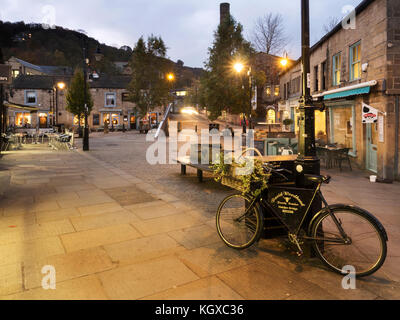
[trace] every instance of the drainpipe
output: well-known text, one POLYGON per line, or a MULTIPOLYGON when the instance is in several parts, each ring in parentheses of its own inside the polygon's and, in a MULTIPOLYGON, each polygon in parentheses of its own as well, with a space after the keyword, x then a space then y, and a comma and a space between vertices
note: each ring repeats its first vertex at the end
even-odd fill
POLYGON ((394 178, 397 179, 399 178, 399 116, 400 118, 399 111, 400 98, 397 94, 395 101, 395 146, 394 165, 394 178))

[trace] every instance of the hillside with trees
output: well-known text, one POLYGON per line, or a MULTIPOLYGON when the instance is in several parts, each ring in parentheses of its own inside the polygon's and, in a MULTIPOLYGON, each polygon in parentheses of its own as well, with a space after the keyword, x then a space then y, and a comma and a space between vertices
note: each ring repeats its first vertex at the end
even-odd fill
MULTIPOLYGON (((4 59, 7 60, 12 56, 16 57, 36 65, 63 66, 68 66, 74 68, 82 66, 82 47, 83 39, 87 38, 89 58, 91 62, 95 63, 96 70, 101 73, 114 74, 120 73, 113 62, 127 62, 131 60, 132 52, 132 48, 128 46, 124 46, 118 49, 114 47, 99 43, 96 39, 89 37, 83 32, 68 29, 60 27, 50 28, 43 28, 43 24, 26 24, 22 22, 13 23, 0 21, 0 46, 3 51, 4 59), (99 46, 104 57, 101 62, 95 62, 94 54, 99 46)), ((186 67, 182 61, 178 60, 175 64, 175 69, 178 74, 176 85, 180 87, 188 87, 192 84, 192 79, 198 79, 202 73, 203 69, 186 67)))

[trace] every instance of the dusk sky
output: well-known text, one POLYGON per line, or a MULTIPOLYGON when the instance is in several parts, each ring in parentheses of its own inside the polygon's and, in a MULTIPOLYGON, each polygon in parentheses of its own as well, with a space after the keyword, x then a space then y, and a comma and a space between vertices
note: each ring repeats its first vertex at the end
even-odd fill
MULTIPOLYGON (((18 21, 33 22, 50 22, 62 27, 75 30, 82 29, 86 31, 89 36, 95 38, 101 42, 118 47, 125 45, 133 46, 141 35, 147 36, 151 34, 160 35, 169 47, 168 56, 175 61, 181 58, 187 66, 202 67, 207 57, 207 49, 211 46, 213 39, 213 33, 216 29, 219 22, 219 4, 226 1, 202 0, 99 0, 0 0, 0 20, 14 22, 18 21)), ((267 0, 231 0, 231 13, 235 19, 244 25, 244 34, 247 38, 251 33, 256 19, 269 12, 280 13, 284 19, 286 31, 291 40, 287 49, 290 58, 297 59, 300 55, 300 0, 287 0, 283 1, 267 0)), ((311 14, 311 39, 313 44, 323 36, 323 26, 331 16, 342 17, 342 8, 347 5, 357 6, 362 0, 310 0, 311 14)))

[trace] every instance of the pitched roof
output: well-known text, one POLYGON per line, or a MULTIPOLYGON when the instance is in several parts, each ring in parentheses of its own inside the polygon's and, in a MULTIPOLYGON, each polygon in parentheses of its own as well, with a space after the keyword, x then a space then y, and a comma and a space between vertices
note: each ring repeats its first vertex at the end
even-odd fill
POLYGON ((71 67, 63 66, 38 66, 17 58, 15 58, 17 62, 26 67, 31 69, 36 70, 47 75, 71 75, 73 72, 71 67))
POLYGON ((100 75, 100 77, 90 82, 89 83, 90 88, 97 88, 118 89, 126 89, 128 86, 131 80, 131 76, 122 76, 120 75, 116 76, 100 75))
MULTIPOLYGON (((40 89, 51 90, 56 84, 56 83, 61 81, 66 83, 67 87, 73 77, 69 76, 60 76, 38 75, 19 75, 13 82, 13 89, 40 89)), ((98 79, 88 82, 90 88, 118 89, 126 89, 131 81, 131 76, 113 76, 101 75, 98 79)))

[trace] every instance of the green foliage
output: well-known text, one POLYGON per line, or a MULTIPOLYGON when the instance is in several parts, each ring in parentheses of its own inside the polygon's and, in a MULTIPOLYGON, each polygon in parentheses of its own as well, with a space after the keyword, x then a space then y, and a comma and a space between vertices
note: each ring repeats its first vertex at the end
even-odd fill
POLYGON ((283 123, 285 126, 289 126, 293 124, 295 122, 291 119, 285 119, 284 118, 283 123))
POLYGON ((130 96, 130 100, 136 104, 142 116, 146 115, 148 111, 155 107, 165 105, 170 99, 169 91, 171 87, 171 83, 167 79, 166 75, 174 70, 174 66, 172 62, 166 58, 167 49, 163 41, 160 37, 156 37, 152 35, 148 39, 146 44, 142 36, 138 41, 134 49, 130 63, 133 73, 131 82, 128 87, 130 96))
POLYGON ((93 101, 89 89, 89 85, 87 85, 86 90, 86 99, 85 101, 84 85, 84 81, 85 81, 83 73, 81 69, 76 69, 67 93, 66 99, 67 103, 66 109, 73 114, 76 115, 80 118, 84 115, 85 109, 85 103, 88 107, 88 113, 89 115, 93 107, 93 101))
POLYGON ((232 180, 236 180, 237 189, 241 191, 243 195, 246 195, 256 197, 261 194, 262 191, 268 188, 268 182, 271 175, 263 166, 263 162, 257 159, 251 160, 247 158, 244 158, 244 162, 240 163, 236 162, 235 159, 226 159, 223 152, 221 154, 218 161, 213 166, 214 175, 217 182, 224 182, 225 179, 232 180), (242 174, 236 174, 241 171, 242 174))
POLYGON ((254 50, 249 42, 244 39, 242 34, 243 28, 241 24, 236 22, 232 17, 228 17, 218 28, 214 35, 215 39, 213 45, 209 50, 209 57, 205 65, 207 70, 201 80, 200 99, 202 106, 206 107, 210 111, 212 120, 218 118, 224 110, 234 114, 245 113, 249 115, 251 111, 250 106, 250 90, 247 72, 254 50), (243 70, 240 75, 233 70, 235 61, 240 61, 247 66, 247 70, 243 70))
POLYGON ((104 57, 102 63, 96 65, 96 71, 103 73, 107 73, 112 74, 118 72, 112 62, 115 61, 128 61, 131 55, 130 51, 116 48, 101 44, 96 40, 85 35, 79 32, 58 27, 54 29, 43 29, 42 24, 26 24, 22 22, 14 23, 0 21, 0 46, 3 47, 5 59, 6 60, 13 56, 37 65, 41 65, 68 66, 72 68, 80 67, 82 64, 82 46, 83 38, 87 39, 88 45, 88 56, 92 64, 95 61, 94 54, 99 46, 104 57))

